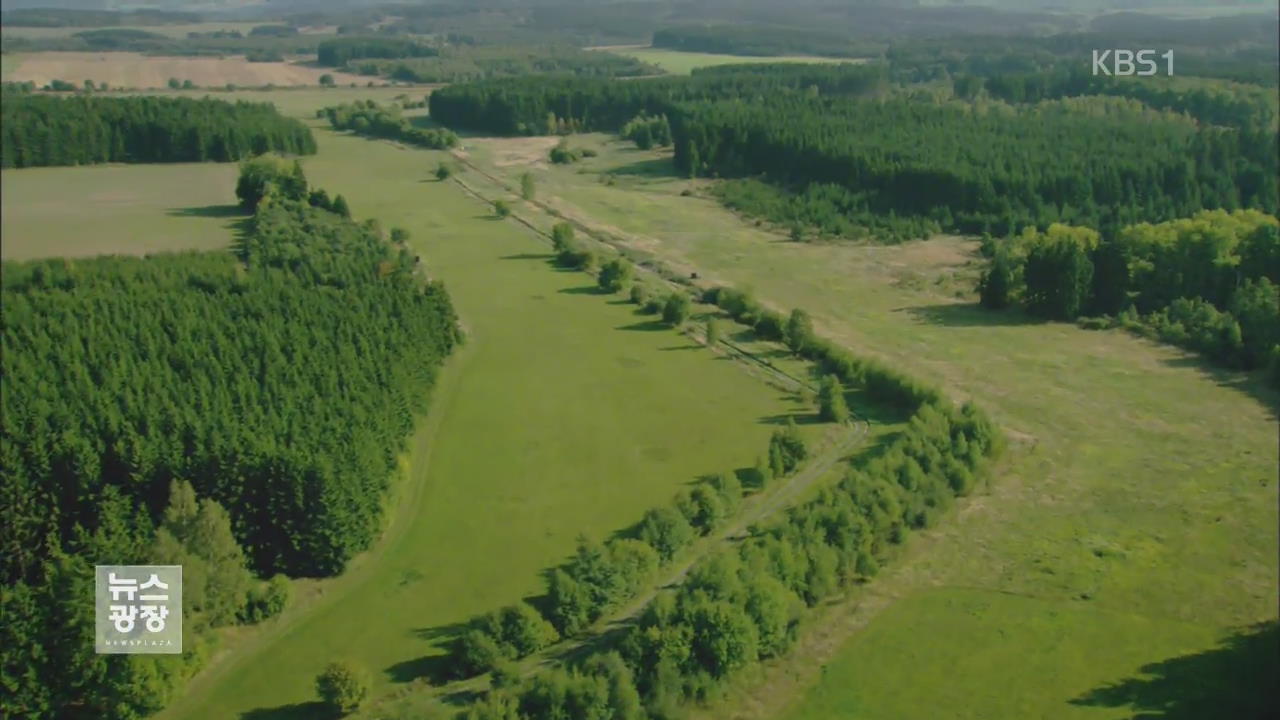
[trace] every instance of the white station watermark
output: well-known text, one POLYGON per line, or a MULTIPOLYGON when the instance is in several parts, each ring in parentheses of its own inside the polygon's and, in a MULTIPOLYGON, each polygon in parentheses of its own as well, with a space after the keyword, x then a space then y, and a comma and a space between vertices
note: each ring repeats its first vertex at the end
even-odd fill
POLYGON ((96 622, 95 651, 101 654, 178 654, 182 652, 182 567, 175 565, 154 566, 144 565, 130 566, 95 566, 95 618, 96 622))
POLYGON ((1165 75, 1173 76, 1174 53, 1172 49, 1158 55, 1156 50, 1146 49, 1136 51, 1127 49, 1094 49, 1092 53, 1092 75, 1119 76, 1150 76, 1159 74, 1161 66, 1152 58, 1157 57, 1165 61, 1165 75))

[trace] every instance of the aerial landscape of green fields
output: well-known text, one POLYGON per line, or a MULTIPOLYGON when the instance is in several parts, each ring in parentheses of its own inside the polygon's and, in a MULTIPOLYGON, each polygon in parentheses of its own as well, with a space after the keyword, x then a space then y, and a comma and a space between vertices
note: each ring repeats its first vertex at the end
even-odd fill
POLYGON ((1276 7, 1264 4, 950 2, 580 1, 206 3, 19 0, 0 12, 0 266, 4 314, 0 377, 1 717, 42 719, 715 720, 1267 718, 1280 701, 1280 251, 1276 7), (1160 58, 1151 73, 1125 72, 1124 49, 1160 58))

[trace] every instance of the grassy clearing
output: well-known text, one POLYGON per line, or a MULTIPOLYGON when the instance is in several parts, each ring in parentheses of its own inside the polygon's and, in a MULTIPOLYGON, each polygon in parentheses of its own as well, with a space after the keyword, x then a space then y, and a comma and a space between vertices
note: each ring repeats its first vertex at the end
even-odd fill
POLYGON ((708 198, 679 195, 703 184, 671 177, 665 153, 637 151, 598 135, 573 141, 602 149, 600 156, 570 167, 496 166, 479 138, 466 142, 472 159, 503 178, 531 170, 538 179, 539 197, 566 215, 587 219, 621 238, 632 248, 712 280, 748 286, 782 310, 803 306, 813 314, 819 331, 856 351, 876 355, 987 408, 1015 443, 991 490, 966 502, 936 530, 914 538, 905 558, 844 605, 832 609, 823 642, 741 685, 729 704, 707 710, 706 718, 774 718, 796 694, 812 687, 812 703, 792 709, 796 720, 849 717, 913 717, 947 707, 956 717, 1126 717, 1132 707, 1071 704, 1080 694, 1134 676, 1142 665, 1208 649, 1241 626, 1276 617, 1278 518, 1275 395, 1252 380, 1210 370, 1184 353, 1118 332, 1095 332, 977 309, 969 289, 977 264, 974 242, 950 237, 892 247, 792 244, 781 234, 745 223, 708 198), (1061 677, 1028 671, 1062 663, 1061 677))
POLYGON ((296 62, 249 62, 243 57, 188 57, 154 56, 122 52, 39 52, 14 54, 6 58, 4 80, 18 82, 31 81, 42 87, 57 78, 80 86, 85 79, 97 83, 106 82, 110 88, 146 89, 167 87, 168 79, 189 80, 198 87, 222 87, 229 83, 240 86, 318 86, 320 76, 327 73, 333 75, 337 83, 364 85, 370 78, 296 62))
POLYGON ((542 590, 541 571, 567 556, 580 532, 602 537, 629 524, 704 473, 752 464, 780 419, 806 408, 698 345, 633 313, 632 307, 594 294, 589 276, 548 268, 545 246, 514 223, 491 220, 489 208, 463 195, 455 184, 428 179, 442 153, 402 150, 390 144, 320 132, 321 154, 304 161, 312 182, 349 198, 355 214, 409 229, 430 273, 446 282, 469 333, 468 346, 454 362, 433 403, 431 434, 418 437, 391 533, 348 577, 333 581, 305 612, 258 640, 246 638, 164 715, 171 718, 304 717, 315 711, 312 678, 334 656, 350 657, 374 671, 377 692, 439 671, 439 655, 454 623, 542 590))
POLYGON ((243 216, 236 205, 234 190, 237 168, 235 164, 113 165, 5 170, 0 175, 4 190, 0 195, 0 228, 4 241, 0 245, 0 257, 7 261, 56 256, 80 257, 111 253, 136 254, 189 249, 208 249, 227 246, 243 216))
POLYGON ((864 62, 859 59, 833 58, 806 56, 792 56, 758 57, 677 51, 651 47, 619 47, 609 49, 610 52, 635 58, 658 66, 670 73, 687 74, 696 68, 731 64, 754 63, 822 63, 845 62, 864 62))

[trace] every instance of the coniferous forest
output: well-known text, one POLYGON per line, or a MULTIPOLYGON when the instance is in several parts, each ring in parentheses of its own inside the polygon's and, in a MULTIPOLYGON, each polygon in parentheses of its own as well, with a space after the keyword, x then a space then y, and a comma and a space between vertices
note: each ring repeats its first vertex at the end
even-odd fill
POLYGON ((316 146, 310 130, 298 120, 282 117, 270 103, 226 102, 221 100, 159 97, 100 97, 90 96, 58 97, 20 92, 6 87, 0 107, 0 166, 7 168, 93 164, 113 162, 131 163, 233 161, 252 155, 270 152, 304 155, 315 153, 316 146))
POLYGON ((333 575, 378 535, 384 498, 400 451, 441 365, 460 337, 449 296, 439 283, 424 283, 416 256, 384 240, 379 230, 309 204, 305 181, 270 183, 253 216, 253 229, 234 252, 182 253, 143 258, 113 257, 4 264, 3 434, 0 438, 4 578, 8 611, 1 644, 12 703, 22 717, 134 717, 163 706, 169 689, 200 662, 201 639, 193 637, 182 669, 149 657, 94 655, 92 609, 74 589, 93 582, 93 565, 157 561, 158 554, 209 573, 208 587, 188 579, 189 602, 200 613, 190 629, 257 619, 281 603, 255 590, 248 574, 333 575), (229 588, 216 579, 238 578, 229 588))

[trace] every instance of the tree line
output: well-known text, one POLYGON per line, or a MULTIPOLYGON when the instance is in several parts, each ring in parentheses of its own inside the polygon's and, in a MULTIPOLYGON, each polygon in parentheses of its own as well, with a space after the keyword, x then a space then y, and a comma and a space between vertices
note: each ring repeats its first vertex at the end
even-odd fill
POLYGON ((583 50, 577 47, 558 45, 536 46, 443 46, 438 57, 395 59, 372 59, 350 60, 345 67, 346 71, 364 75, 378 75, 405 82, 428 83, 454 83, 501 77, 525 77, 537 74, 566 74, 595 77, 635 77, 662 74, 660 68, 633 58, 602 51, 583 50))
POLYGON ((7 610, 17 608, 3 630, 4 715, 18 717, 138 717, 155 709, 208 652, 199 628, 266 617, 282 607, 288 584, 260 584, 248 575, 332 576, 380 532, 384 496, 407 438, 442 362, 461 338, 445 288, 419 279, 417 259, 402 246, 386 241, 376 223, 359 224, 321 207, 326 201, 288 162, 254 170, 272 176, 266 184, 243 182, 241 198, 256 198, 251 232, 229 252, 3 263, 3 368, 5 397, 0 406, 0 523, 5 529, 0 562, 7 610), (91 594, 94 565, 166 562, 187 566, 188 605, 195 613, 187 661, 161 664, 152 657, 94 655, 91 594))
POLYGON ((1069 321, 1084 317, 1109 317, 1100 326, 1121 325, 1202 353, 1219 364, 1242 369, 1269 367, 1272 381, 1280 387, 1280 224, 1274 216, 1255 211, 1203 211, 1191 217, 1157 224, 1139 223, 1108 237, 1089 228, 1054 224, 1043 233, 1030 229, 1009 239, 985 241, 984 247, 991 260, 978 285, 982 304, 995 310, 1015 303, 1041 318, 1069 321))
POLYGON ((819 56, 850 57, 872 54, 869 44, 861 40, 855 40, 848 32, 803 28, 790 28, 773 25, 714 25, 710 26, 685 26, 660 29, 653 34, 652 46, 682 51, 752 56, 773 56, 803 54, 819 56))
POLYGON ((876 66, 786 64, 736 66, 732 69, 699 69, 687 77, 650 78, 623 83, 598 78, 551 75, 513 79, 494 79, 454 85, 433 92, 428 100, 432 118, 450 127, 491 132, 504 135, 533 135, 545 133, 552 117, 572 131, 617 131, 638 115, 669 115, 677 103, 732 98, 759 98, 790 90, 848 95, 873 95, 885 88, 884 69, 876 66))
MULTIPOLYGON (((685 706, 712 698, 731 678, 757 662, 783 655, 794 645, 805 612, 849 586, 874 576, 912 529, 932 526, 958 496, 966 495, 986 477, 1004 445, 998 429, 971 403, 956 409, 934 389, 848 353, 813 335, 804 311, 797 309, 783 325, 789 334, 788 344, 816 360, 827 375, 870 390, 874 388, 911 414, 905 431, 891 439, 882 454, 852 462, 841 481, 820 491, 818 496, 755 531, 742 544, 698 562, 678 589, 662 591, 620 635, 565 666, 542 670, 525 680, 501 662, 491 674, 491 690, 459 714, 460 720, 548 720, 567 717, 594 717, 636 720, 682 717, 685 706)), ((608 563, 608 550, 586 542, 572 561, 593 587, 610 586, 597 580, 645 563, 608 563)), ((760 310, 748 294, 728 287, 707 292, 748 319, 760 310)), ((674 528, 678 537, 687 537, 688 515, 656 509, 646 516, 645 527, 674 528)), ((489 627, 536 625, 547 639, 556 628, 538 620, 504 625, 503 620, 527 613, 510 611, 484 621, 489 627)))
POLYGON ((255 154, 277 152, 300 155, 315 153, 316 147, 311 131, 302 122, 280 115, 271 103, 231 102, 221 100, 159 97, 103 97, 91 96, 55 97, 19 92, 6 84, 0 109, 0 166, 7 168, 105 163, 233 161, 255 154))
POLYGON ((715 475, 691 490, 681 491, 669 506, 649 510, 639 523, 603 544, 581 536, 574 557, 549 575, 547 593, 541 611, 523 602, 474 618, 451 646, 451 666, 460 678, 499 670, 564 638, 578 635, 602 617, 631 601, 648 587, 659 569, 669 565, 686 546, 722 527, 736 515, 748 490, 762 490, 770 481, 793 473, 809 452, 793 422, 771 436, 768 455, 776 462, 771 468, 762 457, 754 469, 744 474, 748 487, 744 487, 743 477, 733 471, 715 475))
POLYGON ((1199 87, 1179 89, 1166 79, 1135 79, 1093 74, 1088 67, 1072 66, 1066 69, 1057 69, 1040 72, 1002 72, 983 77, 979 75, 958 75, 953 77, 953 86, 958 97, 974 97, 983 88, 989 96, 1012 103, 1030 103, 1082 95, 1104 95, 1134 98, 1153 108, 1187 114, 1202 123, 1238 128, 1247 131, 1256 131, 1274 127, 1276 120, 1273 95, 1259 88, 1246 86, 1199 87))
POLYGON ((458 145, 458 136, 449 129, 416 127, 409 119, 402 116, 400 108, 396 105, 380 106, 372 99, 323 108, 317 112, 317 116, 326 118, 334 129, 351 131, 363 136, 398 140, 410 144, 431 149, 446 149, 458 145))
POLYGON ((346 36, 321 41, 317 48, 317 60, 319 64, 331 67, 342 67, 350 61, 368 58, 384 58, 388 59, 434 57, 440 54, 439 48, 416 39, 401 37, 356 37, 346 36))

